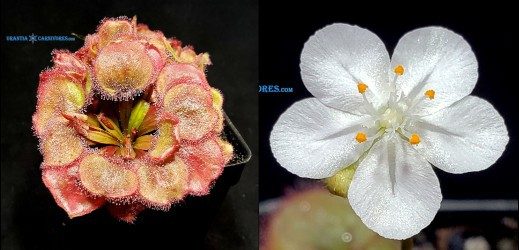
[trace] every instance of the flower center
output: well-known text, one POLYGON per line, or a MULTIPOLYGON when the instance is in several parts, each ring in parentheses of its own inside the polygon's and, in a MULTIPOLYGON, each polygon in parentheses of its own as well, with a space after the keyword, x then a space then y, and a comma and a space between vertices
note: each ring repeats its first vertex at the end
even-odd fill
POLYGON ((394 108, 387 108, 385 112, 381 115, 379 120, 378 121, 380 128, 385 128, 386 130, 390 129, 391 130, 395 130, 400 127, 404 120, 404 116, 401 112, 394 108))
POLYGON ((358 143, 365 143, 369 138, 373 138, 374 141, 389 132, 390 136, 396 135, 413 145, 419 144, 421 140, 419 135, 415 133, 412 134, 406 130, 406 124, 408 124, 409 120, 408 114, 419 104, 426 99, 430 101, 434 99, 436 92, 432 89, 426 90, 423 97, 414 102, 409 105, 404 101, 398 100, 395 91, 397 78, 401 76, 405 73, 405 69, 403 65, 397 65, 393 70, 395 74, 393 81, 389 83, 390 94, 386 109, 381 114, 381 110, 377 110, 367 98, 366 93, 369 92, 369 86, 360 80, 357 84, 358 92, 363 96, 365 110, 376 119, 375 126, 374 128, 369 125, 365 126, 368 128, 366 132, 360 131, 356 134, 355 139, 358 143))
POLYGON ((133 101, 122 101, 118 102, 95 99, 92 102, 87 108, 85 113, 72 113, 63 114, 64 117, 69 120, 79 135, 84 138, 90 148, 97 148, 104 154, 108 156, 118 155, 125 159, 133 159, 141 155, 151 148, 153 136, 151 134, 157 130, 157 126, 155 110, 144 97, 133 101))

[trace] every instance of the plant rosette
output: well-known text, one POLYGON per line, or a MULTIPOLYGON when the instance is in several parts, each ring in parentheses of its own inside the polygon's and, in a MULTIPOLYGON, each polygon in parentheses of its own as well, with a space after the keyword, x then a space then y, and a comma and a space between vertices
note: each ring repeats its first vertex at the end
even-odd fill
POLYGON ((33 126, 43 158, 41 166, 43 182, 53 196, 57 204, 65 210, 70 218, 85 215, 106 204, 115 217, 128 222, 133 222, 139 212, 146 208, 166 210, 189 195, 200 196, 208 194, 214 181, 222 172, 225 165, 233 156, 233 147, 222 138, 223 120, 223 98, 220 92, 209 85, 204 72, 210 61, 208 53, 196 54, 192 46, 183 46, 179 40, 167 38, 159 31, 153 31, 143 24, 137 24, 136 18, 130 19, 122 17, 104 19, 97 28, 97 32, 86 36, 84 46, 75 52, 60 50, 53 51, 53 67, 42 72, 38 86, 36 111, 33 116, 33 126))

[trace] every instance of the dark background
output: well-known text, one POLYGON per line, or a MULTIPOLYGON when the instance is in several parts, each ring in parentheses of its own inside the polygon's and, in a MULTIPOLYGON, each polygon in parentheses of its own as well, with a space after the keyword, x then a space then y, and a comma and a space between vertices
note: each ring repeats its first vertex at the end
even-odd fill
POLYGON ((256 249, 258 244, 257 199, 258 182, 257 175, 257 94, 256 86, 258 75, 257 47, 258 37, 258 5, 256 0, 246 1, 29 1, 2 1, 1 64, 1 249, 157 249, 179 248, 184 249, 202 248, 217 249, 256 249), (5 35, 68 35, 72 32, 84 35, 94 32, 100 20, 106 17, 138 15, 138 21, 149 25, 152 30, 160 30, 168 37, 177 37, 185 43, 194 45, 197 52, 209 52, 214 65, 208 68, 208 80, 213 86, 222 90, 226 98, 224 108, 251 148, 254 156, 244 169, 240 181, 226 192, 233 183, 225 174, 215 188, 215 194, 207 198, 191 198, 170 212, 144 211, 134 226, 116 221, 103 209, 73 220, 68 219, 64 211, 56 205, 52 197, 41 181, 39 166, 42 158, 37 149, 37 141, 31 130, 31 116, 34 111, 39 73, 45 68, 51 66, 51 50, 60 48, 74 51, 82 46, 82 41, 68 42, 7 42, 5 35))
POLYGON ((484 171, 459 175, 447 173, 435 168, 440 181, 442 192, 445 199, 517 199, 518 153, 517 92, 512 90, 517 84, 517 29, 514 25, 517 14, 510 13, 512 9, 494 2, 480 6, 471 4, 458 9, 450 2, 435 2, 416 4, 411 4, 404 1, 390 1, 390 5, 384 6, 374 2, 362 7, 350 1, 343 5, 334 5, 318 1, 310 5, 298 4, 296 8, 281 6, 260 2, 260 85, 274 84, 283 87, 293 87, 294 93, 260 93, 260 179, 260 201, 277 197, 285 193, 285 189, 301 180, 280 166, 273 157, 269 145, 269 134, 277 118, 294 102, 312 95, 305 89, 300 76, 299 62, 303 45, 314 32, 333 22, 342 22, 361 26, 377 34, 385 44, 391 54, 399 39, 406 33, 416 28, 435 25, 446 27, 461 35, 468 41, 476 55, 479 63, 479 80, 472 94, 485 99, 492 103, 504 118, 509 132, 510 140, 506 150, 496 164, 484 171))

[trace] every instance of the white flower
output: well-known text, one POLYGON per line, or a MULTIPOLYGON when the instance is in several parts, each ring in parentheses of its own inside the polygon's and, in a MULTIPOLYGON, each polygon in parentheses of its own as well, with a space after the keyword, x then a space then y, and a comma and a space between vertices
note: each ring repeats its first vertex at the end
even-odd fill
POLYGON ((460 35, 441 27, 428 27, 414 30, 401 37, 391 59, 382 41, 374 33, 362 28, 345 24, 332 24, 316 32, 305 44, 301 57, 301 76, 306 87, 316 98, 308 98, 295 103, 282 114, 271 132, 270 142, 273 153, 278 162, 289 171, 302 177, 319 179, 332 176, 340 170, 354 163, 358 166, 348 191, 348 199, 353 209, 367 226, 384 237, 395 239, 403 239, 413 236, 430 223, 439 209, 442 196, 438 180, 430 164, 450 173, 462 173, 486 169, 501 156, 509 140, 507 130, 503 119, 490 103, 480 98, 469 95, 475 86, 478 76, 477 60, 469 45, 460 35))

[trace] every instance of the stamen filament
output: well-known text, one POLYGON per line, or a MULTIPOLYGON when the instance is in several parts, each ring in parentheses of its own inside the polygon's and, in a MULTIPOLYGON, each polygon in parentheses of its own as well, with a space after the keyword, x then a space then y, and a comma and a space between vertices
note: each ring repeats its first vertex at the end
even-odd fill
POLYGON ((420 105, 417 105, 421 103, 425 100, 433 100, 435 97, 435 91, 432 89, 431 89, 424 92, 424 96, 416 100, 409 106, 405 112, 405 114, 409 114, 418 106, 420 105))
POLYGON ((406 136, 403 131, 399 128, 400 129, 395 130, 400 136, 403 140, 408 141, 410 144, 415 145, 420 143, 421 141, 420 136, 418 134, 414 133, 409 136, 406 136))
POLYGON ((369 152, 378 141, 383 137, 380 135, 384 133, 383 129, 379 129, 376 136, 374 138, 376 139, 373 139, 371 144, 367 150, 354 162, 350 165, 356 164, 360 164, 364 158, 368 155, 369 152))
POLYGON ((395 74, 393 78, 392 82, 389 83, 389 87, 390 87, 389 91, 392 95, 396 90, 396 82, 398 77, 404 74, 405 70, 403 66, 404 65, 397 65, 393 70, 395 74))
POLYGON ((376 111, 372 103, 368 101, 366 95, 366 91, 369 90, 368 85, 362 82, 360 82, 357 84, 358 92, 363 96, 364 104, 368 108, 370 113, 375 114, 376 112, 376 111))
POLYGON ((369 110, 370 113, 375 114, 377 112, 374 107, 372 103, 368 101, 366 95, 364 94, 362 94, 365 105, 369 110))
POLYGON ((397 132, 397 133, 403 140, 408 141, 409 141, 409 137, 405 135, 401 129, 402 128, 398 128, 398 129, 394 131, 397 132))

